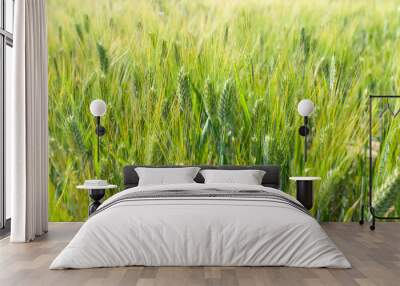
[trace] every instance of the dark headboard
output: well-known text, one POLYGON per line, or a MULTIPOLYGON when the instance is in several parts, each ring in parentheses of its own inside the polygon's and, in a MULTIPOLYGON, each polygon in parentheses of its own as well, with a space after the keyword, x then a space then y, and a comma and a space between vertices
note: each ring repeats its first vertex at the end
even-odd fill
MULTIPOLYGON (((280 187, 280 167, 276 165, 268 165, 246 166, 229 166, 231 165, 218 166, 196 165, 202 169, 213 169, 234 170, 255 169, 260 170, 264 170, 266 173, 262 180, 262 185, 268 187, 279 189, 280 187)), ((124 183, 125 189, 134 187, 138 186, 139 178, 135 170, 136 167, 153 167, 151 168, 164 167, 174 168, 185 167, 183 166, 149 166, 131 165, 129 166, 125 166, 123 170, 124 174, 124 183)), ((193 179, 198 183, 204 183, 204 179, 200 173, 193 179)))

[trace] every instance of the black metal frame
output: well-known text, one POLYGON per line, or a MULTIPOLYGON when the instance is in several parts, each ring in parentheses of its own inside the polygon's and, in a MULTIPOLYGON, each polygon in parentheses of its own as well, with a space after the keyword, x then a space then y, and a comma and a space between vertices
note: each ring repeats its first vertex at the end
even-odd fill
MULTIPOLYGON (((0 57, 1 61, 0 72, 0 136, 0 153, 0 195, 2 199, 2 203, 1 208, 2 214, 0 224, 0 228, 2 235, 10 230, 10 220, 6 218, 6 204, 5 181, 5 157, 4 159, 5 151, 5 121, 5 93, 6 89, 5 85, 6 63, 6 50, 7 46, 13 48, 13 34, 6 30, 6 7, 5 0, 0 0, 0 11, 1 15, 0 28, 0 57)), ((11 0, 14 2, 13 5, 15 5, 15 0, 11 0)))
MULTIPOLYGON (((373 179, 373 172, 372 149, 372 103, 373 99, 395 98, 400 99, 400 95, 370 95, 369 98, 369 191, 368 196, 369 200, 368 204, 369 210, 372 216, 372 223, 370 226, 370 230, 375 230, 376 219, 383 220, 395 220, 400 219, 400 217, 383 217, 377 215, 372 203, 373 179)), ((365 206, 362 200, 361 209, 361 217, 359 222, 361 225, 364 224, 364 210, 365 206)), ((398 114, 392 114, 394 117, 398 114)))

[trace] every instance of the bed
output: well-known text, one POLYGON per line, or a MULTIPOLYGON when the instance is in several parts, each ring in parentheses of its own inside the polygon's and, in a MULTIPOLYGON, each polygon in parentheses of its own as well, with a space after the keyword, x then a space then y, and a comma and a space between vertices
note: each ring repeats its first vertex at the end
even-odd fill
POLYGON ((350 263, 327 235, 318 223, 299 202, 289 195, 279 190, 279 166, 249 166, 245 167, 231 166, 198 166, 202 169, 255 170, 265 171, 260 185, 252 185, 232 183, 204 183, 204 177, 199 173, 195 176, 193 183, 138 186, 139 181, 136 166, 128 166, 124 168, 125 189, 104 201, 97 211, 86 221, 72 240, 50 265, 50 269, 113 267, 134 265, 155 266, 272 266, 350 268, 350 263))

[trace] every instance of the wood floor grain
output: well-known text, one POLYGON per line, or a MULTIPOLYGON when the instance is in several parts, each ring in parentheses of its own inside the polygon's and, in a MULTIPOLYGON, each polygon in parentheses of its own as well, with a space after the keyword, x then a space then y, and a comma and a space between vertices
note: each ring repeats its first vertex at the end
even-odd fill
POLYGON ((185 285, 214 286, 218 285, 235 286, 294 285, 380 285, 385 286, 400 285, 400 223, 379 223, 375 232, 370 232, 367 225, 333 223, 323 224, 324 229, 352 263, 353 268, 348 270, 338 269, 314 269, 279 267, 132 267, 77 270, 48 270, 49 265, 58 253, 63 249, 80 227, 82 223, 50 223, 48 234, 29 244, 11 244, 7 238, 0 241, 0 286, 35 285, 69 286, 80 285, 125 285, 148 286, 181 286, 185 285))

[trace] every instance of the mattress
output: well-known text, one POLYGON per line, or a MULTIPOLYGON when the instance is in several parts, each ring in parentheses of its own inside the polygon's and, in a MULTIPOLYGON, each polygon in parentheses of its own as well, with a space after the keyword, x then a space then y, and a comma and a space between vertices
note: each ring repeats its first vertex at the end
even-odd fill
POLYGON ((350 263, 317 222, 297 200, 279 190, 262 186, 233 184, 194 184, 181 184, 134 187, 121 192, 107 199, 99 208, 84 224, 72 240, 50 265, 50 269, 110 267, 141 265, 148 266, 276 266, 350 268, 350 263))

